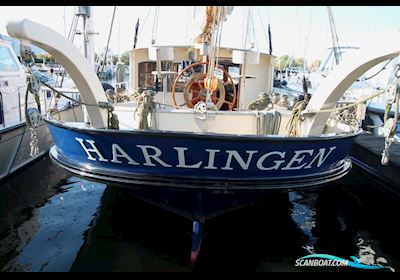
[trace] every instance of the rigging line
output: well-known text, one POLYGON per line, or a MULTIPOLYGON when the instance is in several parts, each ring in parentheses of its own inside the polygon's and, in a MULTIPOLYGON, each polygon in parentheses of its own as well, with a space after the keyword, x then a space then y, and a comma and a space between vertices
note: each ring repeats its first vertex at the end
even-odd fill
POLYGON ((296 6, 296 14, 298 29, 299 39, 300 51, 303 55, 304 53, 302 36, 301 25, 300 26, 299 11, 298 6, 296 6))
POLYGON ((157 19, 156 24, 155 35, 154 33, 155 37, 156 38, 158 34, 159 20, 160 9, 161 8, 157 7, 157 19))
POLYGON ((189 23, 190 13, 190 9, 189 5, 186 9, 186 27, 185 34, 187 40, 189 36, 189 23))
MULTIPOLYGON (((306 70, 307 64, 306 65, 307 61, 307 57, 309 42, 310 41, 309 38, 306 41, 305 40, 305 44, 304 48, 305 46, 304 57, 304 70, 306 70)), ((313 9, 311 8, 309 20, 308 31, 306 34, 309 34, 308 38, 309 36, 310 38, 311 32, 310 32, 311 30, 311 21, 313 13, 313 9)))
POLYGON ((245 34, 245 30, 247 26, 247 24, 245 22, 246 18, 245 13, 246 15, 246 10, 243 6, 243 12, 242 29, 242 45, 243 50, 245 49, 246 41, 245 34))
MULTIPOLYGON (((264 23, 262 19, 260 10, 258 9, 257 8, 257 12, 260 23, 264 31, 263 33, 267 43, 269 40, 268 36, 267 35, 268 31, 264 25, 264 23)), ((268 20, 268 25, 269 23, 269 18, 268 20)))
POLYGON ((115 16, 116 8, 118 6, 114 6, 114 8, 111 23, 109 33, 107 44, 105 52, 104 59, 102 66, 101 72, 99 77, 102 77, 104 69, 105 64, 107 60, 107 57, 109 45, 111 37, 113 25, 115 16))
POLYGON ((331 32, 332 40, 334 50, 336 65, 339 64, 339 63, 341 59, 341 54, 339 46, 338 36, 336 31, 336 27, 334 21, 332 10, 330 6, 327 6, 328 13, 329 19, 330 28, 331 32))
POLYGON ((389 60, 378 72, 371 76, 364 79, 362 80, 365 81, 366 81, 374 77, 379 74, 379 73, 385 69, 386 69, 386 67, 393 59, 393 58, 389 60))
POLYGON ((137 42, 139 39, 141 34, 144 29, 144 27, 145 25, 151 10, 154 7, 149 7, 149 8, 146 15, 144 20, 142 26, 139 27, 139 33, 138 31, 137 42))
POLYGON ((244 43, 243 49, 246 50, 246 45, 249 33, 249 23, 250 19, 249 21, 250 15, 250 6, 248 6, 248 9, 246 19, 246 23, 244 43))
MULTIPOLYGON (((258 50, 258 44, 256 36, 254 21, 253 16, 254 16, 253 12, 253 8, 250 7, 249 10, 250 8, 249 14, 249 18, 251 26, 252 40, 250 40, 250 49, 252 49, 256 46, 257 47, 256 49, 258 50), (253 45, 252 43, 254 43, 254 47, 253 45)), ((250 36, 249 37, 250 39, 250 36)))
MULTIPOLYGON (((206 75, 210 78, 214 76, 215 64, 216 49, 217 39, 216 33, 217 33, 216 23, 218 14, 218 10, 219 10, 217 6, 215 6, 211 9, 213 9, 213 13, 212 11, 213 16, 211 28, 211 40, 210 44, 212 48, 210 61, 209 64, 208 75, 206 75)), ((207 94, 209 93, 210 89, 208 88, 207 94)))
POLYGON ((155 10, 155 14, 154 18, 152 34, 151 40, 151 44, 153 45, 155 44, 155 40, 157 35, 158 27, 159 8, 159 6, 157 6, 155 10))
POLYGON ((69 31, 67 39, 68 38, 69 41, 70 39, 73 28, 76 17, 76 15, 75 13, 72 19, 71 24, 69 31))
MULTIPOLYGON (((72 42, 73 43, 74 38, 77 25, 78 21, 79 18, 77 17, 76 13, 75 13, 72 19, 70 28, 68 36, 68 40, 72 42)), ((65 69, 62 74, 62 75, 60 83, 60 87, 62 87, 65 75, 65 69)), ((59 67, 58 72, 62 71, 61 70, 61 64, 59 64, 59 67)), ((57 84, 59 76, 58 74, 55 83, 57 84)))
POLYGON ((223 21, 225 10, 226 9, 222 8, 220 10, 219 21, 219 25, 217 30, 218 38, 217 38, 218 40, 216 45, 218 46, 217 53, 216 62, 216 66, 218 69, 219 58, 219 54, 221 41, 223 26, 223 21))
POLYGON ((75 99, 59 91, 46 83, 39 80, 39 84, 40 83, 52 90, 54 92, 69 100, 70 100, 81 105, 90 106, 100 106, 100 101, 98 104, 88 103, 78 100, 75 99))

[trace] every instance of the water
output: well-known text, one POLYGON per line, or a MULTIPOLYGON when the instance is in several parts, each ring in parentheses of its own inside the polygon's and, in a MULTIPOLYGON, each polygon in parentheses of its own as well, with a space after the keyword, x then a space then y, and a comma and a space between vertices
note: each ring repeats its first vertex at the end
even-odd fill
MULTIPOLYGON (((144 202, 128 194, 126 190, 85 180, 75 177, 51 163, 50 159, 46 157, 0 185, 0 266, 2 271, 190 271, 191 221, 175 214, 144 202)), ((305 192, 300 191, 283 194, 271 194, 257 204, 210 219, 203 227, 206 233, 195 271, 350 271, 361 272, 366 270, 346 267, 295 267, 295 260, 311 253, 326 253, 347 259, 354 255, 366 264, 379 264, 391 267, 385 271, 398 271, 400 267, 400 245, 398 238, 400 231, 396 224, 400 206, 398 197, 389 192, 375 180, 354 166, 350 174, 332 186, 305 192)))

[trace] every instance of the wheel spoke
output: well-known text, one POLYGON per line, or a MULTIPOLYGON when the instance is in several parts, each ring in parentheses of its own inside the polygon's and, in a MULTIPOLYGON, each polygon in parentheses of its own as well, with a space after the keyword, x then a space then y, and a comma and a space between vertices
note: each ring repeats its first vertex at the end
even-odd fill
POLYGON ((200 91, 195 89, 191 89, 190 92, 192 92, 192 97, 195 93, 196 96, 201 95, 200 91))
POLYGON ((217 103, 219 100, 219 98, 215 96, 211 95, 211 98, 214 103, 217 103))
POLYGON ((200 80, 202 81, 198 81, 197 84, 198 84, 200 89, 203 90, 205 90, 204 84, 204 80, 200 80))
POLYGON ((202 96, 200 95, 196 97, 191 100, 191 103, 194 105, 199 102, 202 98, 202 96))

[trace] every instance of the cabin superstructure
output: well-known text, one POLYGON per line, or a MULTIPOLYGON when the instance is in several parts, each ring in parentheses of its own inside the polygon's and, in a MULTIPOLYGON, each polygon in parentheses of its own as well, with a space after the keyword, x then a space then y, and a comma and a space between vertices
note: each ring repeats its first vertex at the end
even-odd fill
MULTIPOLYGON (((130 51, 131 83, 133 89, 141 88, 155 90, 154 101, 159 105, 157 110, 154 114, 155 118, 154 123, 160 130, 204 131, 204 125, 193 113, 193 106, 189 107, 184 97, 185 86, 192 77, 192 73, 185 75, 181 75, 175 83, 180 71, 187 66, 201 62, 204 57, 199 49, 192 46, 165 46, 161 47, 139 48, 130 51), (166 53, 165 57, 156 58, 157 50, 159 54, 166 53), (178 106, 174 102, 173 90, 175 93, 175 100, 178 106), (158 72, 158 63, 160 63, 160 72, 158 72), (177 121, 180 125, 176 126, 177 121)), ((257 53, 235 49, 221 48, 219 54, 220 79, 224 85, 227 96, 232 93, 232 87, 236 87, 236 101, 231 111, 226 105, 215 112, 207 125, 207 132, 216 132, 234 134, 240 133, 249 134, 256 134, 260 113, 251 112, 247 110, 250 104, 259 98, 260 93, 272 94, 274 56, 263 53, 257 53), (225 124, 233 122, 238 125, 233 127, 225 124), (230 75, 232 79, 228 79, 221 69, 230 75)), ((201 73, 205 69, 198 65, 193 70, 201 73)))
MULTIPOLYGON (((244 109, 253 101, 258 98, 260 92, 272 93, 273 75, 274 64, 276 57, 272 55, 263 53, 256 53, 244 50, 221 48, 219 51, 219 59, 218 63, 231 75, 238 89, 237 94, 239 96, 236 108, 244 109)), ((155 88, 155 83, 157 72, 157 58, 150 55, 159 49, 167 50, 173 55, 169 57, 160 57, 162 71, 171 71, 166 75, 160 79, 167 79, 167 89, 165 99, 167 105, 174 105, 172 101, 172 88, 174 80, 182 69, 182 64, 189 65, 203 60, 203 56, 200 49, 190 46, 164 46, 160 47, 155 47, 134 49, 129 52, 131 72, 131 84, 133 89, 142 88, 155 88)), ((178 95, 180 105, 184 102, 182 95, 178 95)), ((161 81, 161 85, 159 91, 163 92, 162 86, 164 81, 161 81)))

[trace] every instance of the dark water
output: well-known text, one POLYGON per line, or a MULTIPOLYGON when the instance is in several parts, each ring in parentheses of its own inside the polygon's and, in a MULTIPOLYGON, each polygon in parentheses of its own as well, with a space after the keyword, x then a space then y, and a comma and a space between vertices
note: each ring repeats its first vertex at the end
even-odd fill
POLYGON ((8 180, 0 183, 0 267, 2 271, 214 271, 348 271, 364 272, 368 270, 345 267, 295 267, 295 260, 311 253, 326 253, 347 259, 355 255, 362 263, 383 265, 391 268, 379 271, 400 271, 400 230, 397 225, 400 206, 400 198, 384 188, 381 183, 355 167, 346 177, 331 186, 305 192, 292 192, 284 194, 272 194, 264 198, 260 203, 210 219, 204 226, 205 235, 196 268, 190 267, 191 222, 187 219, 139 200, 120 188, 87 181, 73 176, 57 167, 46 157, 8 180))

